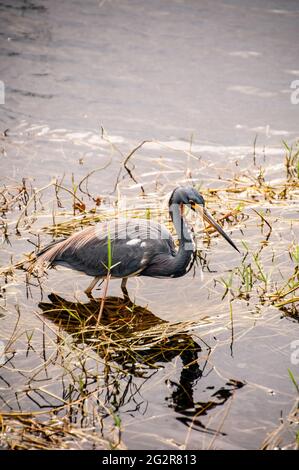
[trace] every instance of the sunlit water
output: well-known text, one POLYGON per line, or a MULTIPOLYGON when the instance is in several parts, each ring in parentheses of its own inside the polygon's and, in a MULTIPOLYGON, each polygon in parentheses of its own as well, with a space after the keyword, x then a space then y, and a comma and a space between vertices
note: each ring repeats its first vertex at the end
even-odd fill
MULTIPOLYGON (((224 187, 228 179, 243 171, 257 172, 259 165, 265 165, 268 181, 280 181, 284 170, 281 140, 291 141, 298 136, 298 106, 290 104, 291 82, 299 77, 297 58, 299 8, 297 2, 281 1, 253 2, 219 1, 169 1, 0 2, 1 41, 0 80, 5 82, 5 104, 0 106, 1 131, 6 133, 1 142, 1 184, 12 185, 25 177, 36 189, 65 174, 64 185, 70 188, 72 172, 77 183, 90 171, 108 165, 90 177, 88 189, 93 195, 101 197, 107 207, 116 199, 115 186, 123 157, 113 146, 125 154, 141 140, 150 140, 134 157, 136 184, 122 171, 120 189, 129 206, 146 210, 148 201, 139 197, 141 183, 150 201, 165 194, 178 184, 188 180, 205 188, 224 187), (107 133, 101 138, 101 125, 107 133)), ((177 448, 184 445, 190 448, 259 448, 269 432, 278 426, 281 413, 285 418, 294 403, 295 391, 287 372, 288 368, 298 375, 298 366, 291 363, 291 342, 298 338, 298 324, 286 318, 274 307, 261 307, 256 299, 233 302, 234 330, 232 335, 228 297, 222 300, 224 288, 213 280, 225 277, 241 261, 225 241, 215 238, 208 249, 209 270, 200 268, 181 279, 161 280, 138 278, 129 281, 129 289, 136 303, 145 307, 157 317, 171 323, 188 320, 197 321, 199 326, 190 334, 201 349, 192 358, 198 366, 185 373, 184 357, 174 356, 165 361, 158 358, 156 367, 143 377, 111 372, 111 387, 101 389, 101 400, 109 410, 121 417, 123 442, 130 448, 177 448)), ((49 320, 43 321, 39 302, 53 291, 68 300, 88 301, 82 292, 90 280, 83 275, 67 271, 51 271, 41 287, 25 288, 25 276, 21 272, 9 280, 1 300, 1 337, 6 341, 11 335, 20 309, 17 331, 22 334, 9 353, 10 361, 0 369, 0 407, 6 410, 39 411, 62 405, 67 396, 65 381, 70 381, 62 351, 54 361, 56 326, 49 320)), ((298 239, 298 226, 290 222, 298 217, 298 203, 278 201, 275 205, 264 203, 274 230, 263 262, 270 268, 272 252, 279 253, 274 265, 273 282, 290 273, 288 250, 292 241, 298 239)), ((53 198, 53 194, 42 200, 46 212, 40 212, 31 232, 22 225, 21 237, 14 236, 12 223, 9 227, 11 245, 4 244, 1 250, 1 264, 6 266, 12 254, 15 261, 33 248, 28 239, 36 241, 34 234, 40 232, 43 245, 51 238, 39 229, 52 222, 53 198)), ((240 245, 244 239, 253 250, 258 248, 265 237, 256 214, 246 208, 247 222, 230 228, 232 237, 240 245)), ((112 281, 109 287, 109 295, 120 296, 119 281, 112 281)), ((229 199, 223 194, 214 210, 225 209, 229 199)), ((81 411, 73 420, 89 427, 90 417, 81 423, 81 411)), ((15 222, 20 215, 18 211, 8 216, 9 222, 15 222)), ((95 359, 88 364, 92 372, 98 367, 95 359)), ((88 384, 88 390, 96 389, 97 384, 88 384)), ((85 197, 88 209, 92 202, 85 197)))

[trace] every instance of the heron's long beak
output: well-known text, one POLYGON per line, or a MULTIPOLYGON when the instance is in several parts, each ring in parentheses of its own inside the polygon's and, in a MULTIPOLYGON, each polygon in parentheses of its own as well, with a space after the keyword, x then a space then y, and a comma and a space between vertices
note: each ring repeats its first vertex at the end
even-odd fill
POLYGON ((195 204, 194 207, 195 210, 200 213, 204 220, 206 221, 220 233, 227 241, 230 245, 240 253, 239 249, 237 247, 233 241, 231 239, 224 231, 220 225, 218 224, 207 210, 207 209, 198 204, 195 204))

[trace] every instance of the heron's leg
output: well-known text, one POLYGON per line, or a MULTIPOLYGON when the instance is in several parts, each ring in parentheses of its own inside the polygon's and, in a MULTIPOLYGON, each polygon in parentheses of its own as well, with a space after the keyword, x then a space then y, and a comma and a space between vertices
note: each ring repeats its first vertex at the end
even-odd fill
POLYGON ((123 278, 121 284, 121 289, 124 295, 124 298, 129 298, 129 293, 128 295, 127 286, 126 288, 128 278, 123 278))
POLYGON ((100 276, 96 276, 92 281, 85 291, 84 291, 88 297, 92 297, 91 293, 96 284, 98 283, 101 278, 100 276))

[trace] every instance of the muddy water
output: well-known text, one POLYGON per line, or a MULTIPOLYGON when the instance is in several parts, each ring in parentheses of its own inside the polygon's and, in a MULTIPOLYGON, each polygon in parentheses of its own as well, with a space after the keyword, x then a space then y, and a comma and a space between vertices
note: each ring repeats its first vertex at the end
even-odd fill
MULTIPOLYGON (((129 206, 144 210, 192 174, 192 182, 205 188, 225 187, 229 179, 243 172, 256 174, 260 165, 265 167, 265 178, 274 184, 282 180, 284 169, 281 139, 292 140, 298 137, 298 108, 290 102, 290 83, 299 76, 297 56, 299 10, 297 2, 268 1, 263 3, 226 1, 200 2, 165 1, 143 2, 42 2, 0 2, 1 39, 0 79, 6 83, 5 104, 0 106, 1 130, 6 132, 1 141, 1 184, 15 185, 24 177, 37 189, 64 175, 64 185, 71 188, 71 173, 77 183, 89 172, 107 164, 107 168, 93 174, 89 180, 89 192, 104 199, 105 209, 116 200, 114 189, 123 156, 141 140, 151 140, 134 156, 136 183, 123 171, 119 189, 129 206), (100 138, 100 125, 107 131, 106 140, 100 138), (144 188, 148 199, 140 198, 140 183, 144 188), (257 134, 255 153, 252 145, 257 134)), ((0 396, 2 410, 46 411, 76 399, 77 389, 74 384, 87 368, 90 372, 85 391, 94 392, 95 402, 71 415, 72 422, 85 428, 94 425, 99 434, 112 426, 111 413, 120 417, 123 443, 130 448, 259 448, 268 434, 279 425, 280 416, 287 417, 297 395, 288 374, 288 367, 298 377, 298 365, 291 363, 292 341, 298 339, 298 324, 282 315, 276 307, 261 304, 257 296, 233 302, 234 327, 232 332, 229 301, 222 298, 224 288, 214 279, 225 278, 241 261, 224 241, 214 237, 209 247, 205 246, 209 268, 199 269, 183 278, 170 280, 136 279, 129 281, 129 288, 137 304, 147 308, 149 328, 157 322, 195 321, 197 325, 183 336, 174 336, 174 353, 167 358, 157 355, 154 366, 141 373, 124 366, 110 370, 109 385, 103 381, 92 381, 92 374, 103 372, 95 353, 83 367, 78 363, 68 332, 64 331, 67 344, 58 349, 56 341, 57 325, 42 315, 42 305, 53 292, 67 301, 88 302, 82 293, 89 280, 81 274, 53 270, 40 286, 25 287, 25 276, 20 270, 6 280, 1 299, 1 339, 6 344, 16 328, 16 335, 1 371, 0 396), (104 416, 101 426, 94 418, 95 410, 98 416, 104 416)), ((254 201, 245 208, 246 220, 227 228, 238 245, 244 239, 253 251, 259 249, 265 237, 254 207, 265 211, 274 229, 262 260, 274 283, 288 277, 292 270, 288 252, 291 242, 298 240, 298 199, 257 206, 254 201)), ((53 193, 45 193, 35 219, 25 219, 18 237, 13 231, 20 211, 7 214, 10 244, 2 244, 0 265, 6 265, 13 255, 15 261, 31 250, 38 232, 44 244, 52 238, 40 228, 52 223, 53 193)), ((238 204, 238 196, 231 200, 223 194, 213 209, 218 210, 238 204)), ((119 282, 112 281, 108 295, 120 296, 119 282)), ((56 220, 68 220, 71 214, 67 211, 56 220)), ((93 202, 82 194, 88 209, 93 202)), ((65 209, 70 209, 70 203, 64 194, 65 209)))

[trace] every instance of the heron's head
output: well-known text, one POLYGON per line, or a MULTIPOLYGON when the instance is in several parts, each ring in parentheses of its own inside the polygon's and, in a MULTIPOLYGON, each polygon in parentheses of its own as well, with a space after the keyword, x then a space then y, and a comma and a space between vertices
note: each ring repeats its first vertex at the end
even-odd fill
POLYGON ((216 222, 212 216, 207 210, 205 206, 205 202, 203 197, 195 188, 191 187, 177 187, 173 192, 169 200, 169 206, 170 210, 173 205, 179 205, 181 209, 181 215, 183 215, 183 209, 184 205, 189 205, 192 210, 200 214, 202 218, 217 230, 228 242, 232 246, 238 251, 240 251, 228 235, 224 231, 220 225, 216 222))
POLYGON ((180 204, 189 205, 193 210, 193 206, 197 204, 198 205, 203 207, 205 206, 205 202, 203 196, 200 194, 198 192, 195 188, 187 186, 188 187, 178 187, 173 191, 169 201, 169 206, 172 206, 174 204, 180 204))

